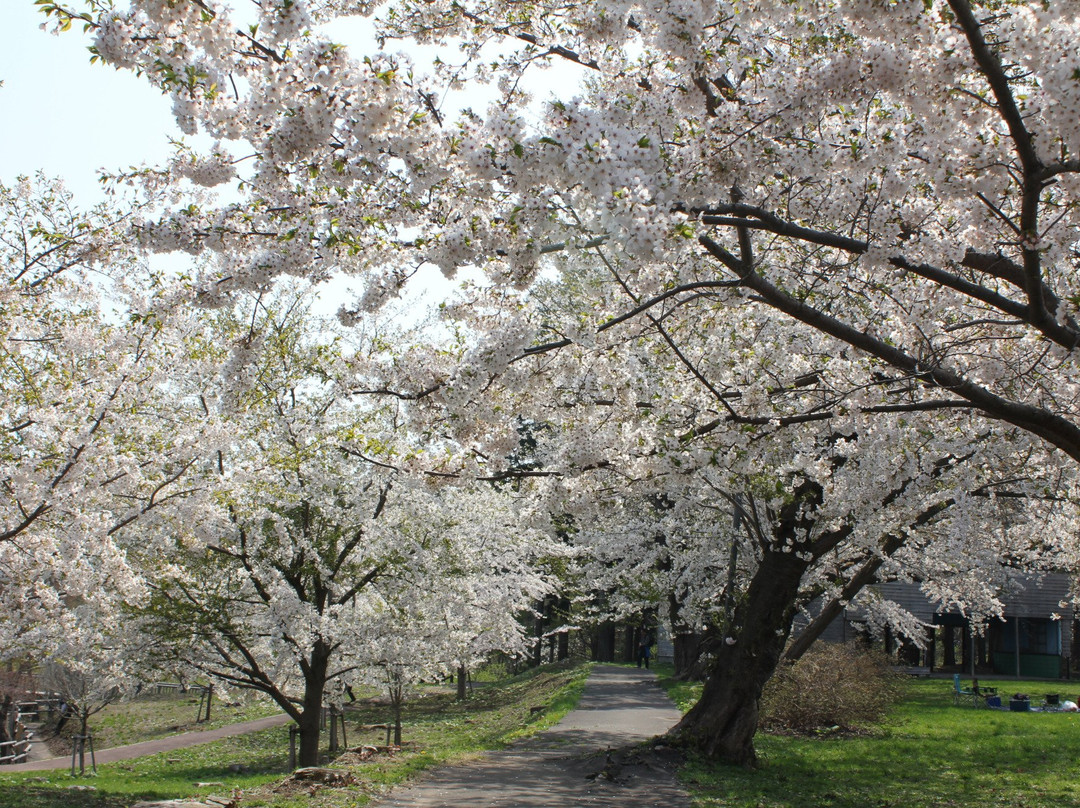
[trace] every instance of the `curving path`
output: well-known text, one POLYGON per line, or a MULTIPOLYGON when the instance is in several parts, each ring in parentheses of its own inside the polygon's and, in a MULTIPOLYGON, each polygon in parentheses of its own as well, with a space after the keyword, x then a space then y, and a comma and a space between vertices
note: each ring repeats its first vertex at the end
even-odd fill
MULTIPOLYGON (((95 762, 100 765, 193 746, 286 724, 291 720, 286 714, 274 716, 226 726, 210 730, 191 732, 125 746, 95 750, 95 762)), ((64 757, 51 758, 0 767, 0 774, 12 772, 62 769, 71 767, 71 755, 64 757)), ((89 766, 89 754, 85 759, 89 766)))
POLYGON ((637 745, 667 730, 679 720, 681 714, 656 684, 653 676, 648 670, 611 666, 597 666, 589 678, 580 704, 553 728, 504 751, 490 753, 473 763, 437 770, 413 785, 394 791, 371 808, 552 808, 606 808, 691 807, 689 798, 673 776, 680 757, 670 748, 637 745))

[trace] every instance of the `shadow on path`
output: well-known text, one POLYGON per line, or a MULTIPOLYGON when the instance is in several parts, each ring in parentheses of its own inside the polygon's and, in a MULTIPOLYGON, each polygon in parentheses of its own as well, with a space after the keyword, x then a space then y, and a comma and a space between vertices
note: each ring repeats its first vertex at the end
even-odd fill
POLYGON ((664 806, 668 808, 690 808, 689 798, 677 783, 674 774, 681 757, 670 748, 639 746, 643 742, 666 731, 682 717, 647 670, 600 665, 591 673, 579 705, 554 727, 505 751, 491 753, 474 763, 437 770, 413 785, 391 793, 372 808, 540 808, 588 806, 599 808, 664 806))

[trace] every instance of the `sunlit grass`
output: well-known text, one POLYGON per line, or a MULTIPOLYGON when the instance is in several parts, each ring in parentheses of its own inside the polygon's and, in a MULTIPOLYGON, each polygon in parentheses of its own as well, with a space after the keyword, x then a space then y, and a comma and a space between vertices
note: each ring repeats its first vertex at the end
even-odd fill
MULTIPOLYGON (((428 767, 466 758, 483 750, 501 748, 517 738, 551 726, 578 702, 589 669, 587 665, 551 666, 476 688, 467 702, 454 702, 453 687, 425 688, 406 704, 402 751, 394 756, 380 755, 368 762, 350 766, 360 784, 349 788, 322 789, 315 795, 274 788, 287 774, 288 730, 285 726, 180 750, 99 767, 96 777, 73 778, 67 770, 0 775, 0 806, 7 808, 125 808, 139 801, 229 794, 235 789, 243 789, 242 806, 325 808, 362 806, 374 795, 428 767)), ((363 700, 349 706, 346 714, 348 745, 384 744, 386 732, 369 727, 392 720, 386 704, 363 700)))
MULTIPOLYGON (((91 717, 89 726, 97 749, 133 744, 181 733, 203 731, 281 713, 280 708, 269 699, 249 692, 234 693, 224 698, 215 697, 211 705, 211 719, 207 722, 198 720, 204 713, 199 692, 191 691, 183 694, 171 692, 161 694, 147 693, 131 701, 110 705, 91 717)), ((64 727, 62 735, 49 741, 54 752, 61 755, 70 753, 70 736, 79 729, 76 720, 69 720, 64 727)), ((53 722, 48 722, 42 729, 48 734, 53 722)))
MULTIPOLYGON (((763 808, 835 806, 839 807, 918 808, 935 806, 1012 806, 1028 808, 1080 806, 1080 713, 1012 713, 954 705, 951 680, 934 679, 906 682, 906 698, 891 711, 885 721, 856 736, 812 738, 758 734, 756 744, 762 766, 754 772, 692 760, 681 773, 697 808, 763 808)), ((1003 681, 998 684, 1001 693, 1028 692, 1038 705, 1043 693, 1061 691, 1064 698, 1074 698, 1080 687, 1065 683, 1003 681)), ((696 686, 680 684, 674 690, 676 700, 686 708, 694 702, 696 686)))

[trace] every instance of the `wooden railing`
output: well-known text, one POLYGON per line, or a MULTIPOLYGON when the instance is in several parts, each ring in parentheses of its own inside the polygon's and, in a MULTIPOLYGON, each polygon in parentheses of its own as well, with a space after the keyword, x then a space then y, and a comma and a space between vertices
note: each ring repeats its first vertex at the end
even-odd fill
POLYGON ((32 733, 28 733, 24 738, 17 740, 0 742, 0 764, 12 764, 25 762, 28 758, 32 745, 32 733))

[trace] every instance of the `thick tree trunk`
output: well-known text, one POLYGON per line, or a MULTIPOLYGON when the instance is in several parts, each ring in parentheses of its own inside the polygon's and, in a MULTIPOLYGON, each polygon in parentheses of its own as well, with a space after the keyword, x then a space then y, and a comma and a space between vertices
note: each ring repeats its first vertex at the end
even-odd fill
POLYGON ((692 678, 691 672, 695 667, 702 652, 703 634, 696 631, 694 626, 690 622, 683 618, 683 604, 675 593, 670 593, 668 597, 668 613, 672 628, 673 638, 673 660, 675 678, 684 680, 692 678))
POLYGON ((606 623, 599 626, 596 631, 596 642, 594 648, 594 661, 605 662, 613 662, 615 659, 615 650, 616 628, 614 624, 606 623))
MULTIPOLYGON (((0 742, 6 742, 14 739, 9 731, 9 718, 14 708, 14 702, 11 696, 7 695, 0 706, 0 742)), ((60 726, 62 726, 66 718, 62 717, 60 722, 57 727, 56 733, 58 734, 60 726)))
POLYGON ((676 634, 673 639, 675 678, 680 679, 687 678, 698 660, 700 654, 702 635, 695 633, 676 634))
MULTIPOLYGON (((558 661, 563 661, 569 659, 570 655, 569 644, 570 637, 569 632, 564 630, 559 633, 557 639, 557 657, 558 661)), ((564 597, 558 601, 558 609, 559 619, 565 624, 569 617, 571 607, 571 603, 569 599, 564 597)))
POLYGON ((709 758, 746 767, 754 767, 758 763, 752 740, 757 728, 761 692, 778 664, 791 628, 799 586, 807 564, 793 554, 769 550, 765 552, 746 593, 734 616, 734 627, 725 639, 714 645, 715 657, 709 668, 700 700, 672 731, 679 743, 692 748, 709 758))
POLYGON ((319 746, 321 737, 320 716, 321 707, 313 710, 305 704, 305 708, 297 721, 299 740, 299 748, 297 762, 299 769, 319 765, 319 746))
POLYGON ((638 639, 640 635, 640 630, 632 626, 627 626, 624 631, 623 661, 627 663, 633 662, 636 660, 638 645, 638 639))
POLYGON ((330 652, 318 642, 304 670, 305 686, 302 711, 296 719, 299 732, 298 766, 302 768, 319 765, 319 749, 321 734, 321 712, 330 652))

